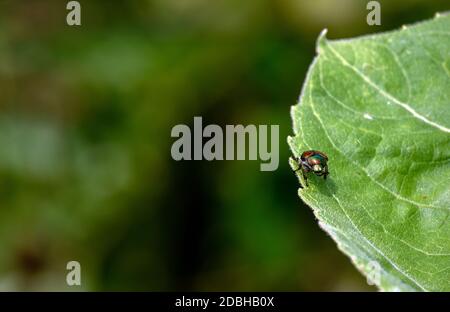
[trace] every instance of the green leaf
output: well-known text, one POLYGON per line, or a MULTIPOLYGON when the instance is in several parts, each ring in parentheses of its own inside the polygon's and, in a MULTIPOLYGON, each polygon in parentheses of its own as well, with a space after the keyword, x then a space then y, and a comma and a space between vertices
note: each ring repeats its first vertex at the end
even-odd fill
MULTIPOLYGON (((330 174, 327 180, 312 174, 308 176, 309 186, 299 190, 299 195, 313 210, 321 226, 337 243, 339 248, 348 255, 359 270, 385 291, 450 291, 450 31, 450 16, 438 15, 432 20, 406 27, 397 31, 347 40, 326 40, 324 31, 318 40, 318 54, 309 69, 298 105, 292 107, 294 136, 287 138, 293 153, 298 158, 304 150, 319 150, 327 154, 330 174)), ((297 170, 297 164, 291 159, 292 168, 297 170)))

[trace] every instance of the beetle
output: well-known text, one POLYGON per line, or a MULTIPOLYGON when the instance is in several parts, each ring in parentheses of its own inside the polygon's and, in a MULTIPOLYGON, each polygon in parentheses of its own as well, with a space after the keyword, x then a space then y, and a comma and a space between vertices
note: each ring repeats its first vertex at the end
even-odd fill
MULTIPOLYGON (((328 168, 328 157, 325 153, 315 150, 309 150, 302 153, 300 158, 297 157, 293 158, 295 160, 299 167, 298 169, 294 170, 294 172, 301 170, 306 186, 308 186, 307 173, 312 172, 318 176, 323 176, 325 180, 329 173, 328 168)), ((303 188, 302 184, 300 188, 303 188)))

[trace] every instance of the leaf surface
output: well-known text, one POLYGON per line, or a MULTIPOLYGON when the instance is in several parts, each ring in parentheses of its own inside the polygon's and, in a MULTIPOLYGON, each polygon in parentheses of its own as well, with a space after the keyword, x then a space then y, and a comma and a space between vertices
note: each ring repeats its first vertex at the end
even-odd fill
MULTIPOLYGON (((382 290, 419 291, 450 291, 450 31, 450 16, 442 15, 431 20, 386 33, 347 40, 327 41, 324 31, 319 38, 317 46, 318 54, 309 69, 299 102, 291 111, 294 135, 287 140, 294 155, 299 157, 303 151, 313 149, 327 153, 330 174, 327 179, 308 174, 309 187, 299 190, 299 195, 313 210, 321 226, 337 243, 339 248, 352 259, 357 268, 382 290)), ((296 170, 297 164, 291 160, 291 166, 296 170)))

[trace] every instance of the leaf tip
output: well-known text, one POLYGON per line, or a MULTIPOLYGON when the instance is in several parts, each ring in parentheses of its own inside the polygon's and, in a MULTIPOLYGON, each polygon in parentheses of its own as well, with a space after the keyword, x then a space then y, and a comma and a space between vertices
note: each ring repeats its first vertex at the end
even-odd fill
POLYGON ((324 29, 323 29, 319 35, 318 40, 317 38, 316 49, 316 53, 319 54, 323 51, 323 47, 327 44, 327 40, 326 35, 328 31, 328 29, 326 28, 324 29))
POLYGON ((450 11, 445 11, 443 12, 436 12, 434 16, 435 19, 442 18, 440 17, 445 17, 450 15, 450 11))

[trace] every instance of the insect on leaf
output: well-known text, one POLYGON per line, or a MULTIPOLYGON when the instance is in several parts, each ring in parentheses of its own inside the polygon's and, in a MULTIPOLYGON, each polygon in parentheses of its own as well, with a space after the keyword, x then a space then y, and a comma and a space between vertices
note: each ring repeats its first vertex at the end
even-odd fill
MULTIPOLYGON (((337 243, 339 248, 350 257, 355 266, 383 291, 450 291, 450 15, 437 15, 434 19, 386 33, 347 40, 327 40, 325 31, 320 35, 317 45, 317 55, 309 69, 298 104, 291 108, 294 136, 287 138, 294 156, 299 157, 303 150, 320 150, 329 156, 329 176, 327 180, 309 174, 309 187, 299 190, 299 195, 313 210, 321 226, 337 243)), ((294 170, 298 165, 291 161, 294 170)))

